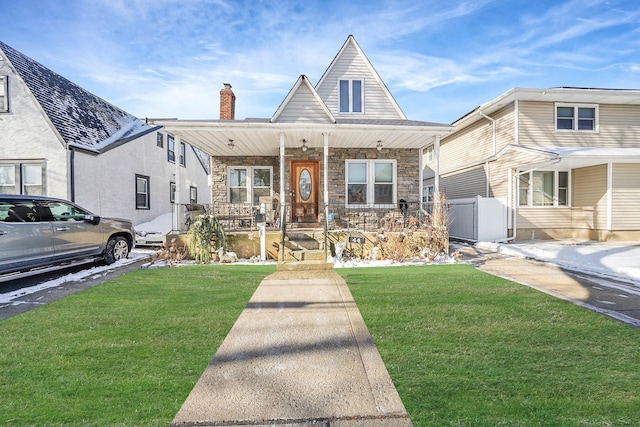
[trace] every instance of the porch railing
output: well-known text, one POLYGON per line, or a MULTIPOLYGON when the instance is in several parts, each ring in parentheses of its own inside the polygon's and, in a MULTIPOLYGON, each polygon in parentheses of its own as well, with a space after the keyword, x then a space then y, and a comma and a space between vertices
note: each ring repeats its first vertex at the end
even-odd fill
MULTIPOLYGON (((328 206, 328 215, 326 222, 328 230, 347 229, 371 232, 383 228, 387 231, 398 231, 409 226, 415 226, 423 224, 427 219, 432 209, 432 204, 407 201, 401 201, 396 206, 361 205, 350 207, 333 204, 328 206)), ((246 231, 257 230, 260 210, 260 205, 215 202, 210 204, 194 204, 180 205, 179 217, 182 222, 179 229, 186 232, 198 215, 206 213, 217 217, 227 231, 246 231)), ((268 229, 281 229, 279 206, 267 204, 262 218, 266 224, 268 229)), ((290 223, 290 206, 285 205, 285 217, 290 223)), ((324 212, 321 211, 320 222, 324 222, 324 212)))
POLYGON ((353 229, 365 232, 370 232, 382 229, 386 231, 398 231, 411 226, 421 226, 428 218, 432 209, 432 204, 401 200, 396 206, 360 205, 351 207, 337 206, 329 206, 328 225, 328 229, 353 229))

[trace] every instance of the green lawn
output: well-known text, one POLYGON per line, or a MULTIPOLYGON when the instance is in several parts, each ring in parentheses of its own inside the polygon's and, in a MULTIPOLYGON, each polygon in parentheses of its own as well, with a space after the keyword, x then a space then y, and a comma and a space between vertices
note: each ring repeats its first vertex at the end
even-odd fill
MULTIPOLYGON (((640 418, 640 331, 523 286, 479 272, 466 265, 337 269, 348 283, 415 426, 614 426, 637 425, 640 418)), ((0 426, 165 426, 170 423, 262 278, 275 270, 274 266, 194 266, 164 269, 140 270, 0 323, 0 426)))
POLYGON ((574 305, 520 285, 482 273, 466 265, 356 269, 337 270, 346 280, 415 426, 640 426, 640 331, 574 305))
POLYGON ((140 270, 0 323, 0 426, 168 426, 260 282, 274 267, 250 266, 225 266, 221 268, 192 266, 186 267, 140 270))

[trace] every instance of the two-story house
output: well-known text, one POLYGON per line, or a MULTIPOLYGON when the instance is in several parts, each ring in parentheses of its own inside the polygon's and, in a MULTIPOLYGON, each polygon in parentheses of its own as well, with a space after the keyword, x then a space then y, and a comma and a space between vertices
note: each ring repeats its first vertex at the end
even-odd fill
POLYGON ((426 194, 438 190, 445 192, 449 201, 477 197, 501 199, 506 209, 505 236, 518 239, 579 238, 602 240, 638 240, 640 236, 640 90, 593 89, 561 87, 548 89, 515 88, 476 108, 453 123, 455 131, 428 148, 423 181, 426 194))
POLYGON ((453 130, 449 125, 407 119, 403 112, 353 36, 349 36, 315 87, 304 74, 299 77, 271 118, 236 120, 234 110, 236 99, 228 83, 221 91, 221 120, 161 120, 154 122, 176 136, 176 141, 184 139, 212 156, 212 201, 215 209, 241 205, 254 208, 264 203, 275 207, 275 214, 291 223, 318 227, 324 219, 336 220, 336 227, 377 228, 381 214, 403 207, 418 213, 421 193, 423 149, 453 130))
MULTIPOLYGON (((39 194, 71 200, 100 215, 129 218, 136 224, 148 221, 161 214, 172 212, 189 203, 208 203, 211 199, 208 185, 209 157, 188 145, 186 138, 176 142, 173 136, 158 126, 153 126, 99 98, 9 46, 0 41, 0 193, 21 194, 39 194)), ((176 229, 180 228, 181 216, 176 219, 176 229)))

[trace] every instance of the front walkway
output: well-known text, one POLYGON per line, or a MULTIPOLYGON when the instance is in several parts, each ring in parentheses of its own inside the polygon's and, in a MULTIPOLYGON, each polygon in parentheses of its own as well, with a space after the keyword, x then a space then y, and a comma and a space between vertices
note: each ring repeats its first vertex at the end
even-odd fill
POLYGON ((259 426, 282 425, 293 427, 305 426, 350 427, 409 427, 411 422, 344 280, 332 270, 279 271, 264 279, 220 347, 173 421, 172 426, 259 426))

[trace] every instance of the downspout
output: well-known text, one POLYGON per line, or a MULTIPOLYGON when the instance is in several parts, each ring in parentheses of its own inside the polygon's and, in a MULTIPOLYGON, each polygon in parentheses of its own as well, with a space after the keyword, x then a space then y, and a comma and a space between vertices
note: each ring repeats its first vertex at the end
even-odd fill
POLYGON ((69 147, 69 182, 70 180, 69 187, 69 200, 75 203, 75 147, 71 146, 67 146, 69 147))
POLYGON ((493 151, 493 155, 494 157, 497 153, 497 149, 496 132, 496 123, 495 119, 492 118, 480 110, 478 110, 479 114, 483 117, 490 121, 492 125, 492 137, 493 151))
MULTIPOLYGON (((478 110, 479 114, 483 117, 491 122, 492 128, 492 135, 493 155, 494 157, 497 153, 496 127, 496 121, 492 118, 480 110, 478 110)), ((490 187, 489 183, 490 179, 489 163, 488 160, 485 164, 485 171, 487 176, 485 190, 485 197, 490 197, 490 187)))

